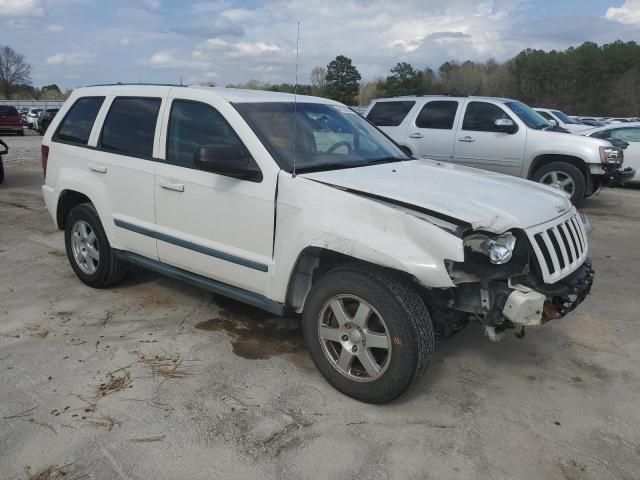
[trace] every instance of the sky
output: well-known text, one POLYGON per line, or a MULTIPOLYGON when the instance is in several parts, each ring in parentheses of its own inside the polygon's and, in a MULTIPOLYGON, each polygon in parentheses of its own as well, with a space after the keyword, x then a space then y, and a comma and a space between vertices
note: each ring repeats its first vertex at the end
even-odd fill
POLYGON ((177 0, 0 0, 0 45, 7 45, 25 55, 32 68, 33 85, 39 86, 55 83, 64 88, 101 83, 122 82, 199 83, 214 82, 218 85, 245 82, 252 79, 270 83, 295 82, 296 30, 300 22, 299 65, 299 83, 309 83, 310 70, 316 66, 325 66, 339 54, 350 56, 365 81, 388 75, 389 69, 399 61, 408 61, 418 68, 430 67, 435 69, 446 60, 506 60, 526 48, 563 49, 589 41, 605 43, 618 39, 640 41, 640 0, 275 0, 271 1, 243 0, 182 1, 177 0))

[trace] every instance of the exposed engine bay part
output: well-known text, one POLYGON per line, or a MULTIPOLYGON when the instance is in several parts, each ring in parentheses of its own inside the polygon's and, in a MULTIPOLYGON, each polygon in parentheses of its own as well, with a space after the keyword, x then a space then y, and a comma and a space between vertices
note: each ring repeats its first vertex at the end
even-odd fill
POLYGON ((520 328, 519 338, 524 337, 524 326, 532 326, 541 325, 551 320, 562 318, 577 307, 590 292, 594 276, 590 261, 587 260, 577 271, 562 280, 551 285, 539 282, 533 274, 519 275, 505 279, 496 279, 484 282, 464 283, 454 288, 428 292, 425 298, 434 312, 434 322, 442 333, 458 331, 466 324, 459 321, 454 312, 473 316, 484 326, 486 335, 493 341, 498 341, 506 329, 520 328), (453 311, 448 316, 441 313, 447 310, 453 311))
POLYGON ((508 297, 505 305, 502 310, 504 317, 514 323, 524 325, 541 325, 543 316, 544 306, 546 300, 546 296, 528 287, 521 285, 514 285, 514 289, 508 297))

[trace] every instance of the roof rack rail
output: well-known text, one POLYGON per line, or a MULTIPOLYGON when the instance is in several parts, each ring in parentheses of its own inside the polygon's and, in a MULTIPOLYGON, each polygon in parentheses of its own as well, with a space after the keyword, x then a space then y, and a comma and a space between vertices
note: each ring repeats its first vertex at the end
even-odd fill
POLYGON ((189 86, 182 84, 162 83, 140 82, 117 82, 115 83, 95 84, 87 85, 83 87, 93 87, 114 86, 161 86, 180 87, 184 87, 189 86))
POLYGON ((399 95, 392 95, 380 97, 378 98, 392 98, 410 96, 420 97, 427 96, 437 96, 460 97, 467 97, 470 95, 459 93, 454 92, 434 93, 429 93, 422 91, 417 92, 411 92, 399 95))

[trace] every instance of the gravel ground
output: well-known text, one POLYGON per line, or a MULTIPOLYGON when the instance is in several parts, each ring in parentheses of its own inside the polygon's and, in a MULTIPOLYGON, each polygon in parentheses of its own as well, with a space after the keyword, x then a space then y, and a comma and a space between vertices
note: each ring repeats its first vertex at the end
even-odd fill
POLYGON ((40 191, 39 136, 5 137, 12 150, 6 160, 6 180, 0 189, 0 479, 34 478, 35 474, 65 472, 68 479, 286 478, 545 479, 638 479, 640 470, 640 337, 638 281, 640 222, 640 189, 607 189, 585 206, 594 226, 590 251, 597 274, 593 293, 574 315, 529 331, 522 341, 510 334, 499 344, 490 343, 475 324, 437 347, 434 363, 423 380, 401 399, 384 406, 365 405, 338 394, 319 376, 303 348, 297 319, 274 319, 267 314, 154 274, 138 271, 124 284, 109 290, 92 290, 77 281, 65 257, 62 233, 55 229, 44 208, 40 191))

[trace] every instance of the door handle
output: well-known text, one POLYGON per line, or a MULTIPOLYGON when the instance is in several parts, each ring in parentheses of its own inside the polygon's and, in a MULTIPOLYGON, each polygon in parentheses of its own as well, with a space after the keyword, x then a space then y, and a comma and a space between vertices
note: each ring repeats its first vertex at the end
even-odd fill
POLYGON ((88 165, 88 167, 90 170, 95 172, 104 174, 107 173, 107 168, 106 166, 93 163, 92 163, 88 165))
POLYGON ((474 138, 470 136, 466 136, 458 139, 460 140, 458 141, 463 142, 470 143, 475 142, 475 138, 474 138))
POLYGON ((161 188, 173 191, 180 192, 184 192, 184 184, 178 182, 166 180, 161 180, 160 179, 159 184, 161 188))
POLYGON ((423 135, 421 133, 417 133, 417 132, 409 135, 409 138, 418 139, 423 138, 423 135))

